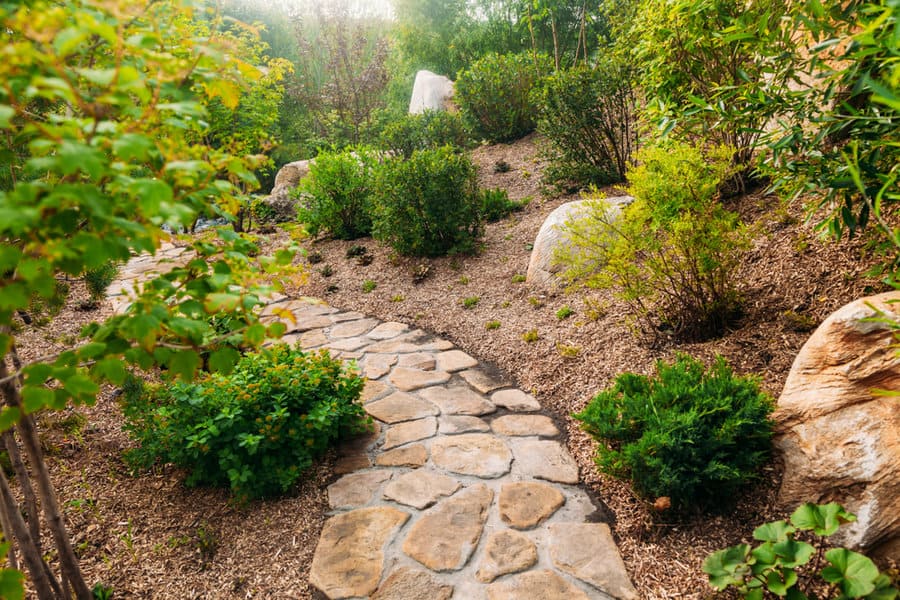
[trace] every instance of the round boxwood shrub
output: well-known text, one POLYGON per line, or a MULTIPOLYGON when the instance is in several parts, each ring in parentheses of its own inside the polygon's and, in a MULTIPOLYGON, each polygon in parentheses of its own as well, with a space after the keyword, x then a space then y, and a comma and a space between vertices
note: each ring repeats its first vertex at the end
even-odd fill
POLYGON ((348 240, 370 235, 372 227, 371 208, 371 183, 374 171, 378 164, 378 155, 373 151, 363 147, 335 152, 322 152, 310 164, 310 171, 301 181, 295 193, 300 198, 298 216, 312 235, 317 235, 320 230, 328 231, 335 238, 348 240))
POLYGON ((379 170, 375 185, 375 220, 372 234, 377 238, 385 241, 401 254, 415 256, 436 256, 457 252, 472 252, 482 231, 481 202, 477 189, 475 168, 467 156, 456 152, 449 145, 439 149, 415 151, 407 161, 397 158, 386 161, 379 170))
POLYGON ((493 142, 504 142, 518 139, 533 131, 536 126, 535 118, 536 110, 531 100, 531 92, 539 83, 543 74, 549 73, 552 69, 550 58, 538 55, 537 62, 530 53, 501 55, 491 53, 486 55, 477 61, 467 70, 459 74, 455 87, 455 97, 464 115, 479 135, 493 142))
POLYGON ((327 352, 309 353, 281 344, 260 352, 242 356, 231 375, 205 374, 192 383, 173 383, 149 387, 132 382, 123 396, 123 409, 126 419, 125 428, 140 445, 126 454, 126 460, 135 467, 148 467, 158 462, 175 464, 188 470, 187 485, 229 486, 238 499, 269 496, 286 492, 307 468, 342 436, 362 431, 368 422, 358 401, 364 380, 346 371, 340 360, 331 358, 327 352))
POLYGON ((630 479, 638 493, 650 499, 668 496, 676 509, 727 505, 737 488, 756 477, 758 468, 769 458, 773 424, 769 416, 773 408, 772 400, 761 391, 755 379, 735 376, 723 358, 719 357, 709 369, 696 360, 682 353, 672 365, 659 361, 655 378, 626 372, 619 375, 612 386, 595 396, 582 412, 574 415, 586 430, 599 441, 596 460, 600 470, 613 476, 630 479))
POLYGON ((428 110, 421 114, 408 114, 390 123, 381 135, 379 145, 382 150, 396 153, 408 159, 415 150, 435 149, 448 145, 463 149, 469 146, 471 139, 470 133, 460 115, 442 111, 428 110))

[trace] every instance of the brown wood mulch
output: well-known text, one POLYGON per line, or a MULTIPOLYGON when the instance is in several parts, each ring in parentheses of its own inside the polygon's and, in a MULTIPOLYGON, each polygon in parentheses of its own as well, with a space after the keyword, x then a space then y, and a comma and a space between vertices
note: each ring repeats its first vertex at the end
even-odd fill
MULTIPOLYGON (((777 397, 794 357, 816 324, 848 301, 886 289, 875 279, 864 274, 876 260, 863 241, 821 242, 796 207, 783 207, 775 198, 756 193, 734 204, 754 227, 755 241, 739 271, 745 314, 723 338, 703 343, 650 346, 635 338, 624 324, 625 310, 608 292, 546 292, 517 281, 527 270, 531 242, 547 213, 572 197, 542 197, 537 139, 533 136, 514 144, 478 148, 472 152, 482 187, 504 187, 514 199, 533 198, 524 210, 487 227, 483 250, 477 255, 426 260, 401 258, 371 239, 348 242, 326 240, 304 243, 308 254, 318 254, 322 262, 308 264, 309 280, 300 293, 324 298, 335 307, 413 324, 450 340, 475 357, 506 372, 520 388, 530 391, 568 428, 568 446, 580 465, 585 484, 608 509, 624 560, 642 599, 712 597, 699 566, 709 552, 748 539, 754 526, 783 514, 775 504, 780 468, 776 461, 766 467, 759 482, 746 490, 734 509, 719 515, 675 518, 656 513, 624 483, 597 474, 592 461, 594 443, 569 416, 622 371, 652 373, 654 362, 683 351, 708 360, 722 353, 738 372, 757 375, 768 392, 777 397), (374 259, 367 266, 345 256, 351 245, 364 245, 374 259), (426 264, 429 275, 419 283, 412 275, 426 264), (575 314, 559 320, 555 313, 567 305, 575 314), (536 329, 538 340, 524 342, 523 333, 536 329), (510 171, 494 172, 497 161, 506 161, 510 171), (476 305, 465 309, 463 299, 478 297, 476 305), (375 282, 371 292, 362 291, 365 281, 375 282), (486 329, 488 321, 499 321, 499 328, 486 329)), ((68 522, 87 580, 112 585, 118 598, 314 598, 306 578, 326 509, 325 486, 335 479, 329 458, 323 459, 291 497, 236 507, 222 490, 184 488, 180 473, 167 468, 134 476, 120 458, 129 443, 111 390, 104 390, 96 406, 72 409, 42 418, 42 430, 68 522)), ((73 307, 84 294, 81 282, 73 282, 73 298, 53 322, 24 331, 20 343, 25 354, 35 355, 70 345, 82 324, 103 316, 103 311, 77 311, 73 307)), ((273 246, 287 236, 280 233, 260 237, 265 247, 273 246)))

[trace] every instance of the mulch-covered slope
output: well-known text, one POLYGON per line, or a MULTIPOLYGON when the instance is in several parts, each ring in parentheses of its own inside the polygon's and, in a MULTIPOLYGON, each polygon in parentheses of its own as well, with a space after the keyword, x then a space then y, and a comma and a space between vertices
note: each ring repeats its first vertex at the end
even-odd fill
MULTIPOLYGON (((756 194, 734 204, 755 227, 755 247, 747 253, 740 274, 746 315, 724 338, 700 344, 651 348, 635 339, 624 324, 625 311, 608 293, 548 293, 512 280, 526 271, 531 243, 546 214, 569 198, 542 199, 536 139, 528 138, 515 144, 484 147, 472 151, 484 187, 505 187, 513 198, 533 197, 525 210, 487 228, 481 254, 426 260, 398 258, 388 249, 369 239, 354 242, 320 241, 304 244, 308 252, 320 253, 323 262, 309 266, 309 282, 300 293, 323 297, 338 308, 364 311, 382 319, 405 321, 449 339, 474 356, 507 372, 521 388, 530 391, 568 427, 568 445, 580 464, 585 483, 609 508, 622 554, 642 598, 699 598, 708 595, 700 566, 707 553, 746 538, 754 526, 773 516, 778 464, 769 466, 761 483, 746 492, 736 509, 720 516, 691 518, 674 524, 665 514, 657 516, 622 483, 597 475, 592 463, 593 443, 568 416, 623 370, 652 373, 654 361, 682 350, 707 359, 721 352, 739 372, 757 374, 768 391, 777 396, 793 359, 814 325, 850 300, 882 289, 876 281, 863 275, 871 263, 861 242, 821 243, 796 209, 783 210, 776 199, 756 194), (366 245, 375 260, 365 267, 344 256, 352 244, 366 245), (555 314, 563 305, 574 309, 573 316, 560 321, 555 314), (412 274, 425 263, 429 276, 417 284, 412 274), (501 159, 511 166, 507 173, 494 173, 494 165, 501 159), (538 341, 525 342, 521 334, 537 329, 538 341), (479 297, 473 308, 464 308, 461 299, 479 297), (361 290, 367 279, 377 284, 369 294, 361 290), (485 329, 487 321, 500 321, 499 329, 485 329), (320 273, 326 264, 334 273, 327 278, 320 273)), ((233 507, 224 491, 183 488, 179 473, 169 469, 133 477, 121 459, 121 451, 129 446, 111 390, 104 391, 96 407, 77 409, 87 420, 75 418, 72 410, 42 418, 42 431, 70 528, 87 580, 114 586, 117 598, 313 598, 305 579, 326 511, 325 486, 334 480, 328 459, 321 462, 293 497, 233 507)), ((23 333, 23 353, 34 356, 71 345, 81 325, 104 314, 73 309, 85 292, 77 281, 68 307, 51 323, 23 333)), ((266 246, 282 237, 278 233, 262 237, 266 246)))

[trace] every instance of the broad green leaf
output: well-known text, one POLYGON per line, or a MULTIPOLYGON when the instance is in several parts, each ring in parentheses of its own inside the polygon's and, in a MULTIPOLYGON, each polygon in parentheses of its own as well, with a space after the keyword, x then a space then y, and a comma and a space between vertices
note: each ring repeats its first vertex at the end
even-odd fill
POLYGON ((798 578, 796 573, 791 569, 777 569, 770 572, 766 579, 766 584, 770 592, 782 597, 786 595, 788 590, 797 583, 798 578))
POLYGON ((783 566, 791 568, 803 565, 807 563, 815 552, 815 548, 810 544, 792 539, 789 539, 784 541, 775 543, 773 547, 774 552, 781 558, 781 562, 783 566))
POLYGON ((208 313, 228 312, 233 311, 240 305, 240 297, 238 294, 226 293, 214 293, 208 295, 205 300, 205 308, 208 313))
POLYGON ((201 363, 199 355, 194 350, 184 350, 173 353, 169 360, 168 365, 171 372, 186 381, 190 381, 194 376, 201 363))
POLYGON ((64 389, 74 397, 80 400, 89 400, 94 398, 99 391, 99 386, 85 374, 76 374, 66 379, 61 381, 64 389))
POLYGON ((0 432, 5 431, 17 423, 21 415, 20 410, 16 407, 3 406, 0 410, 0 432))
POLYGON ((12 345, 13 340, 11 336, 4 334, 0 334, 0 360, 4 357, 10 349, 12 345))
POLYGON ((27 415, 47 407, 52 406, 55 402, 55 393, 51 390, 43 386, 38 387, 34 386, 26 386, 22 388, 23 407, 27 415))
POLYGON ((704 561, 703 570, 708 576, 710 585, 717 590, 725 590, 728 586, 742 584, 743 580, 749 569, 746 561, 749 553, 749 547, 746 543, 714 552, 704 561))
POLYGON ((0 598, 7 600, 22 600, 24 597, 24 589, 23 585, 24 577, 23 573, 14 569, 0 569, 0 598))
POLYGON ((858 598, 866 595, 875 590, 875 582, 879 574, 878 569, 870 559, 863 555, 843 548, 834 548, 825 552, 825 558, 832 564, 822 570, 821 575, 827 581, 838 585, 843 593, 852 598, 858 598))
POLYGON ((280 338, 286 333, 287 327, 283 322, 277 321, 269 325, 266 331, 266 336, 270 338, 280 338))
POLYGON ((805 503, 794 511, 790 519, 792 524, 800 530, 812 530, 816 535, 829 536, 835 533, 842 523, 855 521, 857 517, 846 511, 838 503, 831 503, 819 506, 812 503, 805 503))
POLYGON ((112 147, 115 155, 125 161, 143 161, 147 159, 151 150, 155 149, 155 142, 146 135, 131 133, 126 133, 116 137, 113 141, 112 147))
POLYGON ((224 347, 211 353, 209 359, 209 367, 211 371, 221 373, 226 375, 232 372, 235 365, 240 358, 240 353, 232 347, 224 347))
POLYGON ((101 378, 105 379, 114 384, 121 385, 127 376, 127 371, 122 361, 117 358, 108 358, 98 361, 92 368, 92 372, 101 378))
POLYGON ((256 323, 247 328, 244 334, 244 338, 247 343, 254 346, 261 344, 265 340, 266 334, 266 326, 260 323, 256 323))
POLYGON ((754 530, 753 535, 754 539, 770 542, 779 542, 787 539, 789 535, 793 533, 795 529, 782 520, 762 524, 754 530))

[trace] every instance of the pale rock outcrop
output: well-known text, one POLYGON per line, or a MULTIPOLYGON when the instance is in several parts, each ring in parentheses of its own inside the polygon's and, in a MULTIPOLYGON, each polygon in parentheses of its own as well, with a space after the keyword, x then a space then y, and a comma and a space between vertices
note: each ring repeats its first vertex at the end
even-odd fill
POLYGON ((452 100, 454 93, 454 83, 446 77, 422 69, 416 75, 409 107, 409 114, 420 114, 426 111, 443 111, 452 109, 452 100))
POLYGON ((788 508, 806 501, 820 503, 836 500, 859 518, 855 523, 844 525, 835 537, 837 543, 878 553, 900 548, 900 397, 880 394, 876 390, 900 391, 900 360, 890 325, 878 314, 900 321, 900 293, 896 291, 854 301, 829 316, 807 341, 795 360, 778 403, 775 419, 777 424, 775 444, 784 457, 785 469, 779 500, 788 508))
MULTIPOLYGON (((554 256, 557 248, 577 244, 570 237, 564 227, 567 222, 584 217, 588 214, 590 203, 595 200, 588 199, 569 202, 558 207, 546 218, 537 235, 534 242, 526 276, 526 282, 535 286, 548 288, 556 285, 556 276, 562 269, 561 265, 556 264, 554 256)), ((623 207, 631 203, 633 198, 626 196, 605 199, 613 216, 617 215, 623 207)))
POLYGON ((273 219, 277 222, 293 221, 297 217, 296 199, 292 198, 290 193, 310 171, 310 165, 315 159, 308 159, 288 163, 281 167, 276 176, 274 186, 270 194, 264 201, 273 210, 273 219))

